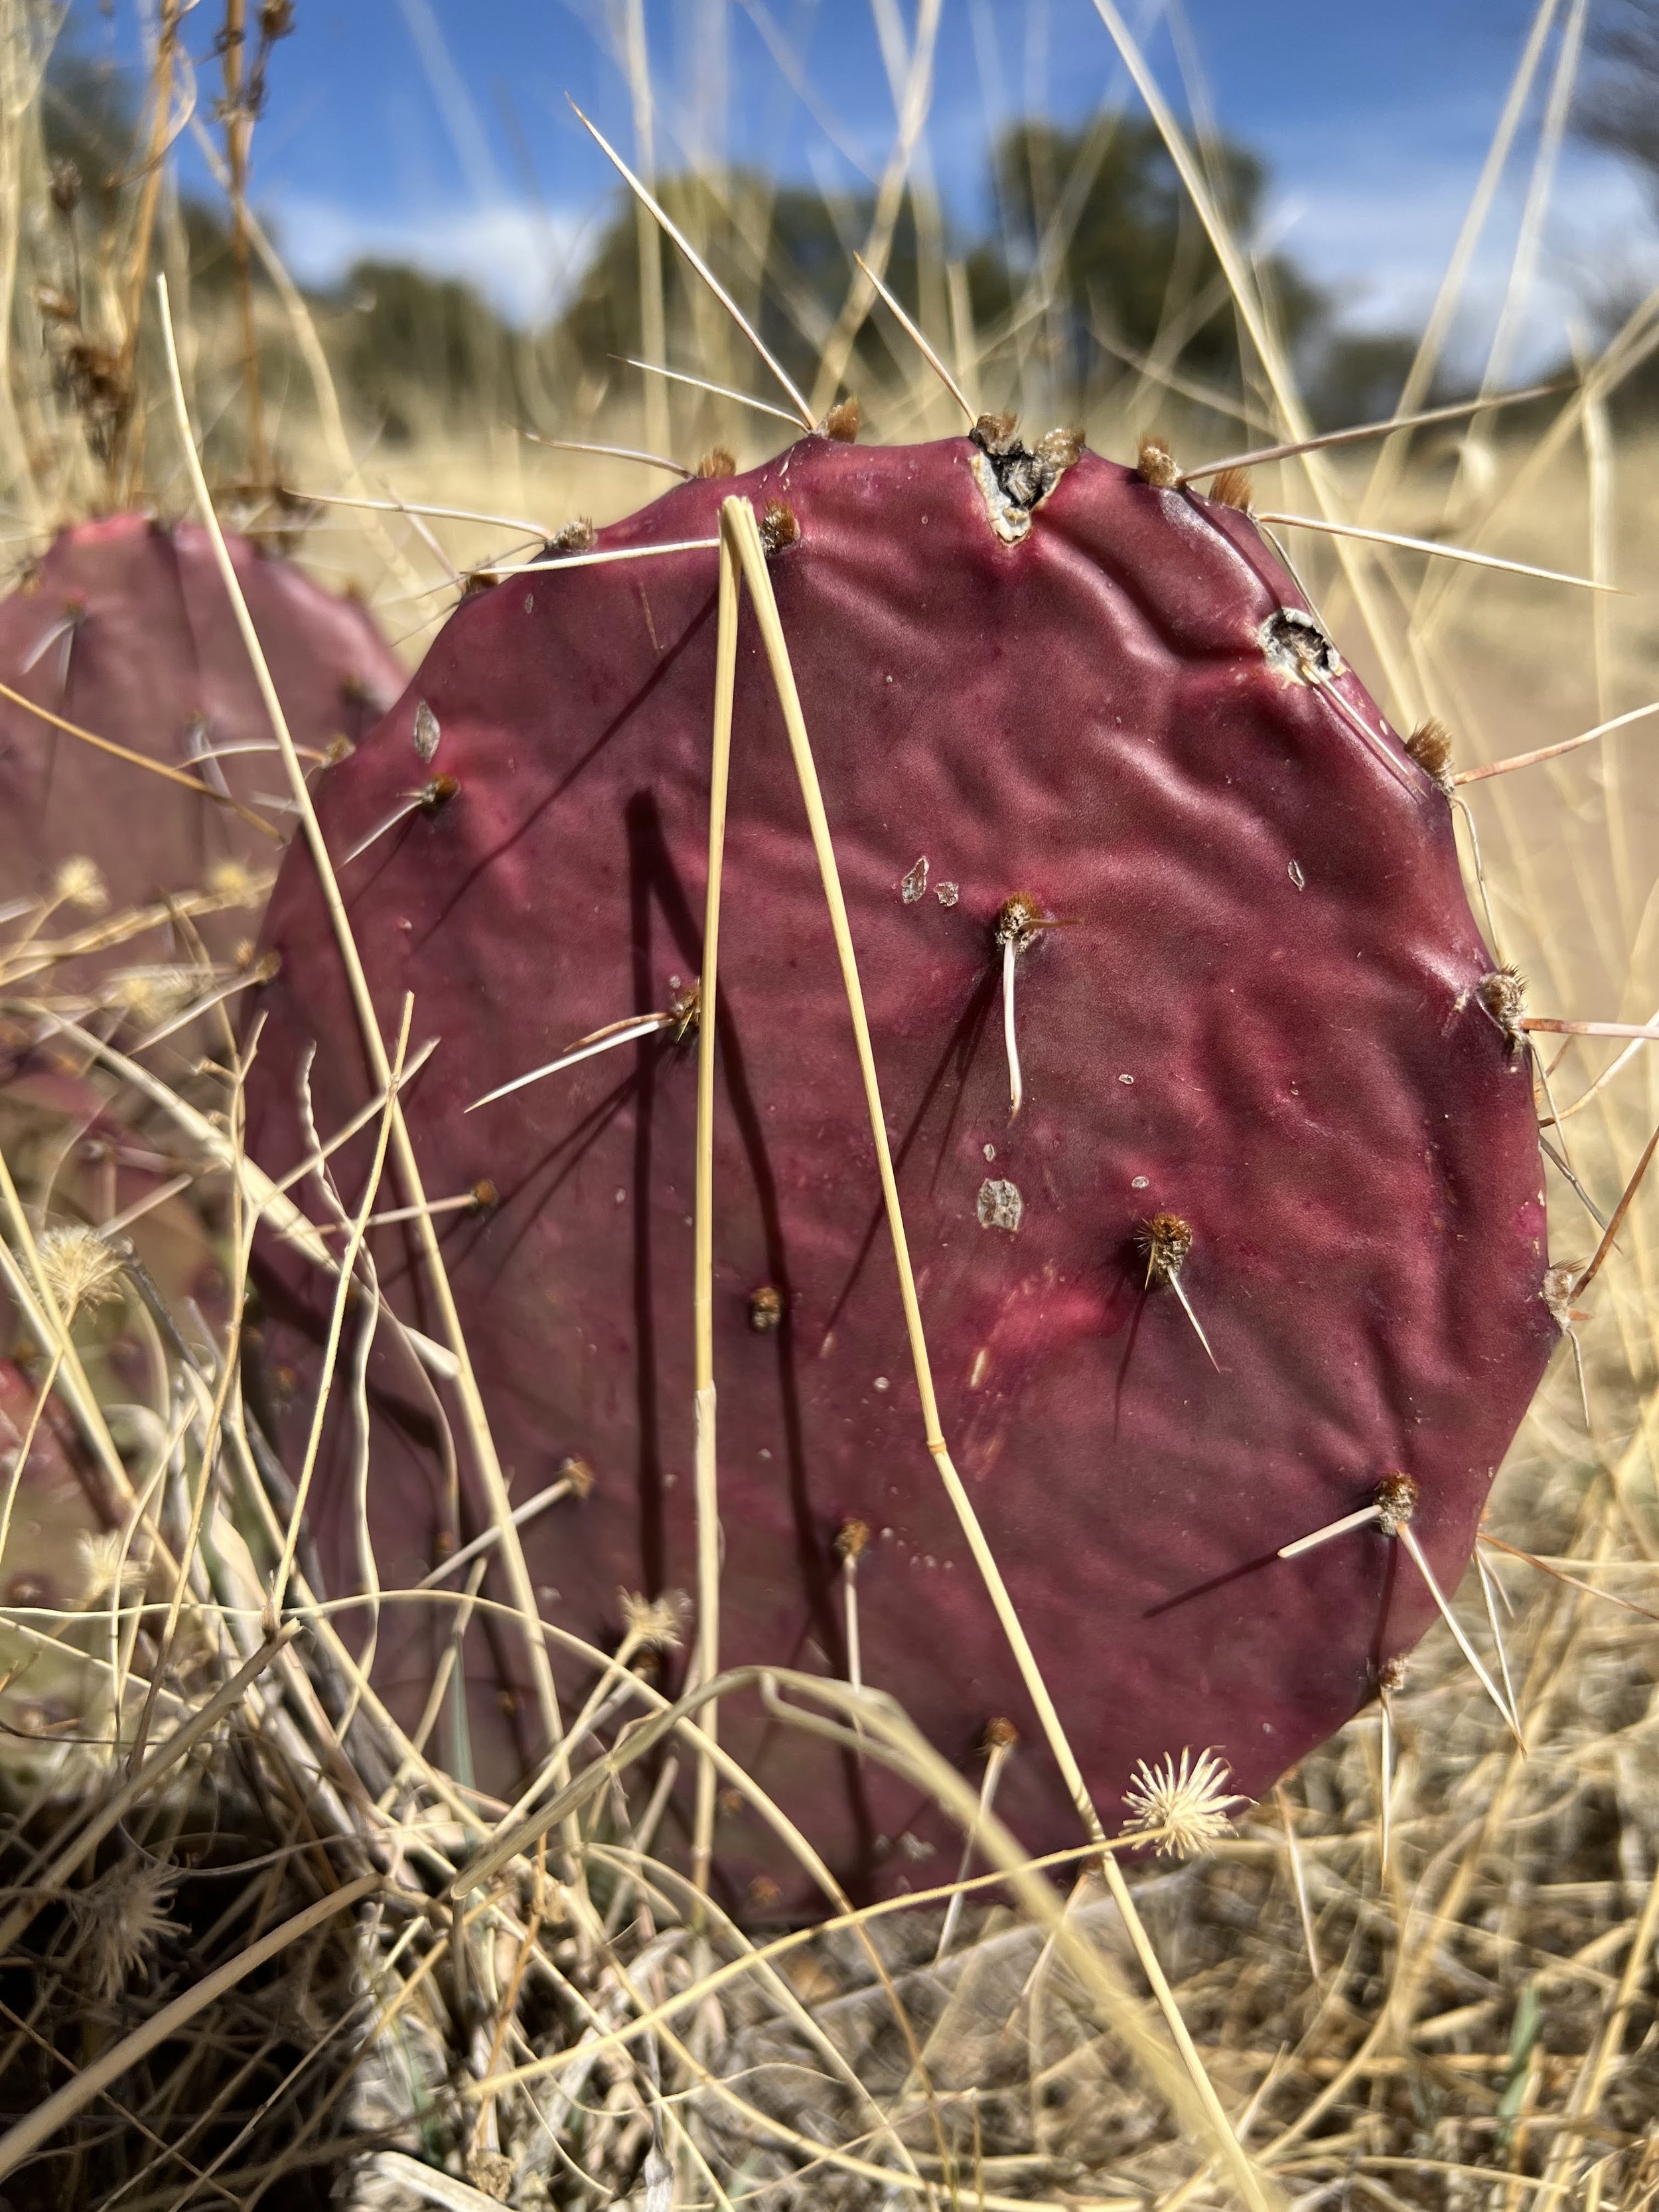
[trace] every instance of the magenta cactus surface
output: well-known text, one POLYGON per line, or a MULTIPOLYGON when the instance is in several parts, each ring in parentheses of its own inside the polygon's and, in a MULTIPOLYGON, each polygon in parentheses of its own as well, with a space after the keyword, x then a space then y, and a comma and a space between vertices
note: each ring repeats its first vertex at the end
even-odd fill
MULTIPOLYGON (((1108 1824, 1139 1762, 1212 1745, 1253 1796, 1358 1710, 1434 1616, 1404 1549, 1373 1524, 1289 1560, 1279 1549, 1410 1475, 1420 1545, 1447 1589, 1467 1565, 1486 1491, 1559 1335, 1544 1301, 1545 1210, 1528 1067, 1481 997, 1491 963, 1464 896, 1446 797, 1384 720, 1255 526, 1238 511, 1051 440, 1030 453, 998 425, 978 438, 879 450, 811 438, 735 483, 690 482, 599 537, 605 549, 714 536, 723 497, 788 504, 799 532, 769 562, 842 869, 947 1438, 1108 1824), (1023 1103, 1012 1120, 1004 969, 1012 970, 1023 1103)), ((337 862, 398 806, 435 728, 450 795, 407 816, 339 873, 386 1034, 412 992, 415 1040, 442 1039, 406 1100, 429 1197, 495 1186, 493 1208, 437 1217, 468 1341, 515 1501, 580 1459, 595 1479, 523 1529, 546 1618, 609 1650, 620 1639, 619 1591, 695 1591, 691 1318, 696 1055, 670 1026, 469 1112, 471 1102, 608 1024, 668 1008, 699 974, 708 827, 717 556, 702 551, 504 579, 463 604, 386 719, 320 786, 321 823, 337 862)), ((720 974, 714 1233, 723 1658, 846 1674, 844 1531, 868 1529, 854 1568, 865 1681, 893 1692, 945 1754, 976 1778, 988 1723, 1016 1726, 996 1807, 1033 1851, 1077 1842, 1078 1823, 924 1442, 845 995, 779 708, 747 605, 740 639, 720 974)), ((293 848, 270 908, 265 943, 280 954, 248 1097, 250 1147, 276 1174, 307 1150, 296 1103, 303 1058, 325 1133, 374 1095, 310 855, 293 848)), ((951 1879, 957 1842, 916 1790, 733 1699, 722 1738, 859 1893, 951 1879)), ((370 1357, 368 1521, 381 1585, 411 1587, 485 1522, 464 1444, 453 1494, 428 1382, 385 1325, 370 1357)), ((511 1796, 542 1752, 519 1640, 498 1623, 468 1639, 471 1752, 480 1785, 511 1796)), ((272 1244, 264 1254, 264 1371, 289 1448, 309 1422, 327 1286, 272 1244)), ((331 1595, 362 1589, 349 1393, 335 1391, 310 1516, 331 1595)), ((804 1909, 811 1895, 755 1813, 723 1798, 714 1855, 728 1892, 804 1909)), ((380 1614, 375 1679, 406 1722, 424 1701, 452 1615, 407 1603, 380 1614)), ((373 1232, 378 1279, 399 1314, 441 1333, 414 1239, 401 1224, 373 1232)), ((348 1204, 362 1183, 367 1135, 337 1163, 348 1204)), ((555 1650, 567 1706, 589 1680, 555 1650)))
MULTIPOLYGON (((65 529, 0 606, 0 682, 56 715, 251 804, 286 793, 280 760, 269 749, 272 734, 206 532, 196 524, 167 526, 131 513, 65 529)), ((0 892, 10 898, 47 889, 58 863, 78 854, 96 862, 115 908, 144 905, 160 895, 201 886, 216 864, 233 860, 269 869, 277 849, 227 807, 85 745, 8 700, 0 699, 0 892)), ((361 605, 323 590, 291 562, 234 537, 230 552, 297 743, 316 755, 359 740, 403 687, 404 673, 361 605)), ((210 950, 248 933, 246 915, 203 921, 210 950)), ((292 817, 265 806, 264 816, 286 836, 292 817)))

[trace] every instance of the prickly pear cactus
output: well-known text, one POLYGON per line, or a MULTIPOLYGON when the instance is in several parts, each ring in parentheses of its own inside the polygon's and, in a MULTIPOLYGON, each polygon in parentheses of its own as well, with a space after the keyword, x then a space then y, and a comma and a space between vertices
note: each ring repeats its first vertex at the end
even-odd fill
MULTIPOLYGON (((1253 1795, 1354 1712, 1433 1618, 1421 1573, 1378 1518, 1295 1558, 1279 1549, 1410 1477, 1421 1553, 1449 1588, 1467 1564, 1486 1492, 1554 1345, 1530 1074, 1481 992, 1492 964, 1464 897, 1446 797, 1382 716, 1253 524, 1232 507, 994 421, 970 438, 878 451, 813 438, 736 483, 689 483, 600 537, 602 550, 712 537, 724 495, 790 511, 769 562, 844 883, 947 1437, 1092 1790, 1112 1812, 1139 1762, 1212 1745, 1253 1795)), ((595 1481, 526 1523, 523 1538, 548 1619, 610 1649, 623 1632, 619 1593, 695 1589, 691 1332, 695 1063, 680 1017, 477 1109, 473 1101, 624 1018, 682 1008, 701 965, 715 625, 715 554, 700 550, 505 579, 459 608, 404 697, 322 794, 330 848, 352 854, 434 757, 448 785, 340 871, 386 1033, 412 992, 415 1040, 442 1039, 407 1100, 429 1197, 494 1185, 493 1209, 437 1217, 462 1318, 515 1500, 579 1459, 595 1481)), ((720 983, 714 1232, 723 1664, 768 1660, 844 1675, 852 1586, 866 1682, 890 1691, 970 1776, 994 1718, 1017 1727, 996 1806, 1033 1850, 1077 1840, 1076 1821, 924 1443, 844 992, 779 710, 747 610, 739 651, 720 983)), ((281 955, 249 1095, 251 1147, 273 1173, 301 1158, 301 1062, 325 1133, 373 1095, 311 860, 295 848, 276 885, 266 940, 281 955)), ((915 1791, 735 1701, 723 1738, 857 1888, 949 1880, 957 1847, 915 1791)), ((483 1522, 465 1462, 456 1512, 427 1387, 384 1326, 370 1357, 368 1523, 383 1586, 414 1584, 483 1522)), ((515 1639, 498 1628, 471 1638, 471 1754, 483 1784, 508 1792, 541 1749, 515 1639)), ((309 1421, 325 1286, 268 1251, 265 1366, 293 1446, 309 1421)), ((331 1589, 361 1589, 349 1394, 337 1389, 311 1514, 331 1589)), ((376 1674, 405 1715, 420 1710, 452 1615, 403 1604, 380 1613, 376 1674)), ((726 1796, 714 1846, 728 1883, 783 1910, 805 1900, 757 1816, 726 1796)), ((380 1284, 419 1328, 440 1330, 415 1243, 401 1225, 374 1233, 380 1284)), ((340 1165, 349 1202, 368 1137, 340 1165)), ((567 1698, 586 1686, 556 1652, 567 1698)))
MULTIPOLYGON (((285 783, 252 673, 204 532, 197 525, 164 527, 141 515, 125 514, 66 529, 0 606, 0 682, 53 714, 240 799, 286 836, 285 783)), ((73 855, 93 862, 114 908, 143 906, 161 895, 203 887, 226 862, 269 871, 278 849, 225 806, 83 744, 12 702, 0 697, 0 901, 52 895, 55 866, 73 855)), ((236 538, 231 553, 297 743, 318 758, 357 741, 402 688, 404 673, 361 605, 324 592, 292 563, 236 538)), ((246 915, 204 917, 200 930, 211 952, 248 933, 246 915)))

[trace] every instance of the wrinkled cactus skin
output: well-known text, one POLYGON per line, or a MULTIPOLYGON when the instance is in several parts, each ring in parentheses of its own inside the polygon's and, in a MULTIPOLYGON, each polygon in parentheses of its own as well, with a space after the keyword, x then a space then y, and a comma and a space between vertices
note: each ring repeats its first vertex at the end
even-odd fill
MULTIPOLYGON (((280 759, 270 751, 240 753, 206 770, 191 760, 193 726, 212 747, 271 741, 270 727, 205 531, 189 523, 166 528, 139 514, 125 514, 67 528, 0 605, 0 681, 52 713, 131 750, 222 786, 243 802, 286 791, 280 759)), ((44 890, 64 858, 82 854, 97 862, 116 908, 144 905, 161 894, 201 886, 215 864, 231 859, 268 870, 277 850, 228 808, 88 747, 0 699, 0 897, 44 890)), ((297 744, 322 752, 337 738, 356 743, 402 689, 404 674, 362 605, 325 592, 293 564, 234 536, 230 553, 297 744)), ((246 915, 203 921, 210 951, 248 934, 246 915)), ((266 809, 265 817, 286 835, 292 817, 266 809)))
MULTIPOLYGON (((790 502, 801 535, 770 564, 840 860, 947 1436, 1092 1790, 1110 1822, 1135 1760, 1212 1744, 1253 1796, 1358 1710, 1434 1616, 1410 1560, 1373 1528, 1283 1562, 1277 1547, 1367 1502, 1393 1469, 1420 1484, 1416 1532, 1446 1586, 1467 1565, 1486 1492, 1557 1339, 1542 1298, 1546 1222, 1528 1073, 1477 996, 1490 963, 1464 896, 1448 805, 1346 669, 1310 684, 1265 645, 1306 602, 1247 518, 1085 453, 1010 544, 992 529, 968 439, 882 451, 810 441, 736 483, 688 483, 601 537, 612 547, 713 534, 724 495, 790 502), (1019 891, 1054 920, 1016 969, 1024 1109, 1011 1127, 995 921, 1019 891), (1168 1288, 1148 1284, 1142 1231, 1161 1209, 1191 1226, 1181 1279, 1220 1370, 1168 1288)), ((414 994, 413 1039, 442 1038, 406 1105, 430 1196, 495 1183, 492 1215, 440 1217, 456 1297, 515 1499, 579 1455, 598 1483, 528 1524, 523 1540, 550 1620, 614 1647, 620 1589, 695 1589, 691 1336, 695 1051, 653 1036, 469 1114, 468 1103, 605 1023, 659 1007, 700 969, 715 630, 715 556, 701 553, 505 580, 459 607, 406 695, 321 797, 330 848, 346 854, 410 785, 416 703, 435 713, 454 798, 402 823, 341 875, 386 1033, 414 994)), ((997 1807, 1033 1850, 1076 1841, 1076 1820, 924 1443, 843 989, 780 713, 747 607, 740 641, 720 982, 714 1249, 724 1660, 845 1671, 837 1531, 853 1516, 872 1531, 856 1574, 865 1668, 971 1777, 994 1715, 1019 1727, 997 1807), (750 1325, 761 1287, 783 1292, 781 1326, 750 1325)), ((310 860, 294 849, 270 908, 266 942, 282 954, 248 1097, 251 1149, 274 1172, 301 1157, 297 1070, 313 1040, 318 1124, 334 1127, 372 1093, 310 860)), ((739 1702, 724 1714, 724 1738, 859 1893, 950 1879, 956 1846, 915 1791, 739 1702)), ((369 1520, 383 1584, 410 1585, 482 1522, 469 1474, 454 1527, 428 1390, 384 1326, 373 1354, 369 1520)), ((471 1636, 471 1753, 481 1784, 508 1791, 540 1747, 520 1649, 500 1623, 471 1636)), ((324 1288, 273 1247, 264 1253, 264 1355, 291 1458, 309 1416, 324 1288)), ((360 1590, 347 1393, 336 1391, 311 1516, 332 1590, 360 1590)), ((401 1605, 380 1615, 376 1675, 405 1717, 418 1711, 452 1616, 401 1605)), ((729 1889, 769 1874, 792 1911, 811 1899, 752 1813, 724 1809, 715 1848, 729 1889)), ((440 1329, 411 1238, 377 1232, 379 1278, 400 1312, 440 1329)), ((556 1650, 567 1706, 586 1683, 556 1650)), ((341 1170, 355 1201, 368 1138, 341 1170)))

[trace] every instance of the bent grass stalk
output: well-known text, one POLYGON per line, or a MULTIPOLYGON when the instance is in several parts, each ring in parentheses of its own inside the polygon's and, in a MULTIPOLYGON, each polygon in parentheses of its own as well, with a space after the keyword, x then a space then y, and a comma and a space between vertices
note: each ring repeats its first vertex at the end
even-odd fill
MULTIPOLYGON (((720 1548, 713 1322, 714 1224, 714 1127, 720 900, 730 770, 738 641, 738 555, 724 509, 720 540, 706 895, 699 1018, 694 1212, 693 1345, 694 1367, 694 1459, 696 1525, 697 1599, 696 1662, 701 1680, 710 1681, 719 1674, 720 1548)), ((692 1851, 693 1886, 701 1893, 708 1887, 716 1801, 716 1777, 713 1760, 705 1754, 698 1763, 692 1851)), ((710 1742, 719 1742, 719 1706, 711 1702, 702 1723, 710 1742)))

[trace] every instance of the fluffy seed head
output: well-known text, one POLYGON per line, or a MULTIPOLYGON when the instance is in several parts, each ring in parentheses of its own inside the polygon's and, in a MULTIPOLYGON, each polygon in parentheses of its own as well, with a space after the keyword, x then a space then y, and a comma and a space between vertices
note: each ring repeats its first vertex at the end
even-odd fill
POLYGON ((146 1027, 166 1019, 186 1005, 213 980, 210 972, 186 967, 145 966, 122 970, 111 976, 106 989, 106 1002, 117 1008, 130 1019, 146 1027))
POLYGON ((1161 1209, 1143 1225, 1137 1241, 1147 1261, 1147 1285, 1153 1286, 1164 1286, 1175 1279, 1189 1254, 1194 1237, 1190 1224, 1175 1212, 1161 1209))
POLYGON ((641 1594, 619 1590, 618 1595, 625 1632, 637 1649, 650 1650, 678 1649, 690 1603, 684 1592, 671 1589, 648 1600, 641 1594))
POLYGON ((70 1223, 51 1228, 40 1239, 38 1247, 40 1271, 52 1297, 66 1321, 72 1320, 80 1310, 94 1309, 119 1297, 125 1263, 116 1249, 95 1230, 84 1224, 70 1223))
POLYGON ((85 1972, 91 1993, 100 2003, 109 2003, 126 1987, 136 1971, 147 1962, 159 1938, 172 1926, 168 1908, 178 1876, 173 1870, 126 1856, 116 1861, 103 1876, 73 1900, 72 1908, 83 1929, 85 1972))
POLYGON ((1378 1486, 1376 1500, 1378 1510, 1378 1525, 1383 1534, 1394 1538, 1411 1522, 1419 1494, 1419 1485, 1408 1474, 1396 1471, 1387 1475, 1378 1486))
POLYGON ((109 904, 109 896, 102 873, 93 860, 84 856, 72 856, 61 863, 53 879, 53 901, 68 905, 79 911, 93 915, 103 911, 109 904))
POLYGON ((107 1530, 94 1533, 82 1532, 77 1542, 82 1574, 81 1603, 88 1607, 102 1603, 112 1592, 123 1597, 144 1585, 148 1571, 145 1563, 127 1551, 119 1531, 107 1530))
POLYGON ((1189 1748, 1182 1750, 1178 1766, 1172 1753, 1154 1767, 1139 1761, 1123 1801, 1132 1814, 1122 1832, 1127 1836, 1157 1836, 1157 1853, 1185 1857, 1231 1832, 1228 1808, 1247 1801, 1224 1790, 1231 1771, 1211 1748, 1194 1757, 1189 1748))
POLYGON ((243 860, 230 858, 216 863, 206 873, 205 888, 214 896, 231 907, 252 907, 262 901, 269 882, 243 860))

